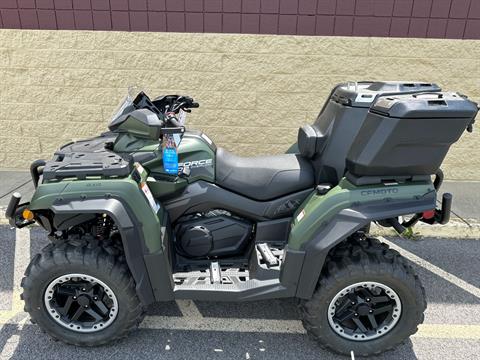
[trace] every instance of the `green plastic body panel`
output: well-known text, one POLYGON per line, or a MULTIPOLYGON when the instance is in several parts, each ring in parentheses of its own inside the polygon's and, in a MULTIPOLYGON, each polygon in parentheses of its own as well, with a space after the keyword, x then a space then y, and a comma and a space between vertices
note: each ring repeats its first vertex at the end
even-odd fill
POLYGON ((151 191, 155 198, 160 199, 167 197, 176 193, 180 193, 188 184, 188 182, 186 179, 177 177, 177 178, 172 179, 172 181, 156 179, 152 177, 148 178, 147 183, 151 191))
POLYGON ((136 138, 142 138, 147 140, 156 141, 160 138, 160 128, 158 127, 150 126, 138 120, 134 116, 130 116, 118 127, 117 131, 136 138))
POLYGON ((114 152, 129 154, 133 153, 154 152, 155 158, 142 164, 151 174, 148 184, 153 194, 156 198, 162 198, 181 191, 190 183, 200 180, 211 182, 215 182, 215 153, 204 138, 197 134, 185 133, 178 148, 179 164, 181 166, 186 163, 190 165, 191 173, 188 178, 174 177, 165 173, 163 166, 162 150, 159 141, 139 138, 133 136, 130 134, 126 133, 119 135, 114 145, 114 152))
POLYGON ((114 144, 113 152, 120 153, 145 152, 149 152, 157 150, 159 146, 159 141, 155 140, 147 139, 136 137, 128 133, 121 133, 117 138, 114 144))
MULTIPOLYGON (((187 163, 191 164, 196 161, 202 161, 202 168, 206 171, 196 171, 194 170, 200 168, 191 166, 191 174, 188 178, 189 183, 202 180, 213 182, 215 178, 214 168, 215 154, 202 137, 186 133, 183 138, 178 148, 179 165, 187 163)), ((158 157, 142 165, 152 173, 164 173, 163 164, 163 160, 161 155, 161 151, 157 150, 158 157)), ((141 151, 145 151, 143 148, 141 151)))
MULTIPOLYGON (((211 182, 215 182, 215 154, 204 138, 200 136, 186 133, 183 138, 178 148, 179 166, 189 165, 191 173, 187 178, 166 176, 163 166, 162 154, 158 143, 154 150, 156 154, 155 159, 148 161, 142 165, 151 173, 148 184, 153 194, 156 198, 161 198, 181 191, 190 183, 201 180, 211 182)), ((146 148, 142 148, 138 151, 152 151, 150 144, 146 148)))
POLYGON ((156 253, 163 250, 163 245, 161 242, 161 225, 165 215, 162 207, 156 214, 152 208, 139 186, 131 177, 121 179, 92 180, 78 180, 44 183, 38 186, 30 202, 30 207, 32 211, 52 208, 52 205, 59 202, 64 203, 81 200, 86 202, 90 199, 113 198, 121 199, 141 222, 141 229, 146 247, 149 253, 156 253))
POLYGON ((288 245, 291 249, 299 250, 314 237, 318 230, 342 210, 355 205, 359 205, 371 202, 393 200, 404 200, 418 198, 435 190, 431 182, 420 182, 404 184, 356 186, 347 181, 344 177, 337 186, 324 195, 320 195, 315 191, 308 197, 297 210, 292 221, 292 225, 291 232, 289 236, 288 245))

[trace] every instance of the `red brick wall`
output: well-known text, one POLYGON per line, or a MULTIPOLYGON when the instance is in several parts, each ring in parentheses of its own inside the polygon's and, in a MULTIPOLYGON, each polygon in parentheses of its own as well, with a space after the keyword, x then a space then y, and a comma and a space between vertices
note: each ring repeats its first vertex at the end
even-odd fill
POLYGON ((480 0, 0 0, 0 27, 5 28, 146 31, 247 33, 274 34, 404 37, 416 37, 480 39, 480 0))

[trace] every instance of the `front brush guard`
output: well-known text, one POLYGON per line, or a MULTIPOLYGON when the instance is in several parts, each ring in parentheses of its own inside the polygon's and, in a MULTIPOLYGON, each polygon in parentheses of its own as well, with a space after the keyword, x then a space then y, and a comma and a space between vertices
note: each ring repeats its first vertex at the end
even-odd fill
MULTIPOLYGON (((9 224, 14 227, 21 228, 35 223, 35 221, 25 220, 22 215, 23 210, 31 203, 28 202, 24 203, 20 203, 22 195, 18 192, 14 192, 11 197, 5 213, 6 218, 9 220, 9 224)), ((33 162, 30 167, 30 172, 35 189, 38 187, 39 181, 43 171, 46 161, 42 159, 38 159, 33 162)))
POLYGON ((30 167, 30 172, 35 189, 36 187, 37 189, 38 185, 40 177, 43 173, 43 167, 46 165, 46 161, 42 159, 38 159, 33 162, 32 163, 30 167))

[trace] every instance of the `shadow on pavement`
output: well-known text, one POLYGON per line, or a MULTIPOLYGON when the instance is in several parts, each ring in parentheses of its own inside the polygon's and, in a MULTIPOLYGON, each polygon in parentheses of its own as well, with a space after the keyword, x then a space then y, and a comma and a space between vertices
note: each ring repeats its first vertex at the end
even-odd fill
MULTIPOLYGON (((474 269, 480 269, 480 241, 473 240, 460 241, 444 239, 433 239, 407 240, 399 238, 388 238, 394 243, 450 273, 477 287, 480 287, 480 278, 477 271, 471 271, 474 269)), ((477 237, 480 239, 480 233, 477 237)))
MULTIPOLYGON (((480 269, 480 241, 474 240, 456 240, 426 239, 418 241, 395 238, 389 238, 390 241, 416 255, 436 266, 477 287, 480 287, 480 278, 476 269, 480 269)), ((426 289, 427 297, 427 302, 438 303, 480 304, 480 299, 457 286, 422 267, 412 264, 426 289)))

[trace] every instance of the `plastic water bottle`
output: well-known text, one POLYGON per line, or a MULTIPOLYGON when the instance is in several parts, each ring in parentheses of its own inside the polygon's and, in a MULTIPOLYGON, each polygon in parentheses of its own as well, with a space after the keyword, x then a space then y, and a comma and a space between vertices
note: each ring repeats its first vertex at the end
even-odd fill
POLYGON ((163 140, 167 142, 166 143, 162 150, 163 166, 166 173, 173 175, 178 175, 178 154, 175 142, 170 136, 163 140))

